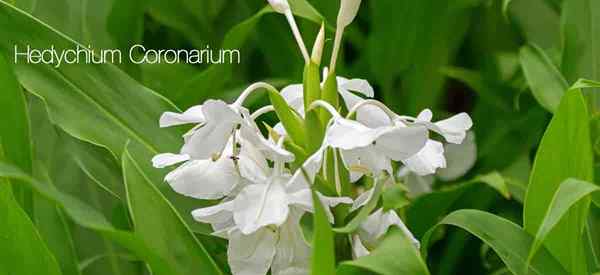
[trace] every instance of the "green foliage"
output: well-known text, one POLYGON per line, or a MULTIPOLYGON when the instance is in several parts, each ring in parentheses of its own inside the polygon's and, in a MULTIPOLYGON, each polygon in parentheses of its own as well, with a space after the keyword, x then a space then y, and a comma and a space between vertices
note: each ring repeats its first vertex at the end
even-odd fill
MULTIPOLYGON (((557 112, 545 133, 537 153, 526 195, 523 214, 525 230, 533 235, 539 230, 546 210, 561 182, 568 178, 575 178, 587 181, 593 180, 593 163, 586 107, 582 94, 579 90, 570 90, 563 98, 557 112)), ((571 274, 587 274, 587 268, 583 254, 583 242, 571 241, 579 239, 584 228, 586 215, 589 202, 582 201, 571 208, 554 230, 549 234, 544 243, 549 250, 571 274)))
POLYGON ((128 150, 126 149, 122 158, 123 164, 123 171, 127 193, 127 200, 130 212, 134 225, 136 235, 151 247, 148 247, 163 258, 181 274, 188 274, 201 270, 203 274, 222 274, 211 257, 179 215, 175 209, 152 183, 128 150))

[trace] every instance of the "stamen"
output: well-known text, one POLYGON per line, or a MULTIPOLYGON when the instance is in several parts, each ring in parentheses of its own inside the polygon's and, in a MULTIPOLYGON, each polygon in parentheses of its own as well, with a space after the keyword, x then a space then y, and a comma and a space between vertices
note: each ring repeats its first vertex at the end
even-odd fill
POLYGON ((252 114, 251 117, 252 120, 255 120, 262 115, 276 110, 274 108, 272 105, 267 105, 269 106, 265 106, 259 109, 252 114))
POLYGON ((328 111, 334 118, 341 118, 341 116, 333 106, 327 102, 322 100, 315 100, 317 101, 312 102, 309 107, 307 111, 307 112, 317 108, 317 107, 321 107, 328 111))
POLYGON ((393 125, 395 120, 398 116, 395 113, 382 103, 376 100, 370 99, 366 99, 368 100, 364 100, 353 106, 346 117, 347 118, 349 118, 357 112, 359 108, 360 108, 366 105, 370 105, 375 106, 379 108, 386 113, 392 125, 393 125))
POLYGON ((306 47, 303 40, 296 23, 293 15, 290 9, 287 9, 284 14, 291 28, 293 34, 299 47, 304 59, 306 64, 310 63, 310 58, 306 47))
POLYGON ((279 92, 276 88, 269 84, 264 82, 258 82, 251 85, 243 91, 236 101, 231 105, 233 105, 238 107, 242 106, 244 102, 250 94, 251 94, 257 90, 262 89, 273 91, 278 93, 279 92))

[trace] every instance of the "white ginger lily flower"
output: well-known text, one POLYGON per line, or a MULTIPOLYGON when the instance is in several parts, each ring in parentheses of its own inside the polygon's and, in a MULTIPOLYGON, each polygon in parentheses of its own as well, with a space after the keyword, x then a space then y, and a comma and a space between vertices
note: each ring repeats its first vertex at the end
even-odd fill
POLYGON ((351 180, 356 182, 364 173, 372 173, 376 176, 385 170, 392 175, 391 161, 404 161, 419 152, 425 145, 428 138, 428 133, 426 128, 422 126, 414 126, 408 127, 403 124, 397 123, 395 125, 372 128, 366 126, 358 121, 354 121, 342 118, 335 118, 326 133, 325 142, 332 147, 341 149, 344 162, 351 172, 351 180))
POLYGON ((189 159, 198 160, 202 160, 211 158, 216 159, 222 153, 231 137, 239 127, 242 136, 252 143, 272 160, 283 158, 288 161, 293 158, 292 154, 276 146, 264 138, 247 110, 242 105, 246 98, 253 92, 261 88, 270 89, 274 89, 271 85, 260 82, 250 85, 233 104, 228 104, 220 100, 208 100, 202 105, 193 107, 180 114, 169 112, 164 113, 160 119, 160 127, 167 127, 191 123, 197 123, 198 125, 184 135, 185 143, 181 149, 180 155, 188 155, 189 159))
POLYGON ((420 246, 420 242, 416 239, 396 213, 393 209, 385 212, 380 208, 365 219, 365 220, 360 226, 356 234, 352 234, 352 240, 353 256, 355 259, 363 256, 369 255, 371 250, 373 250, 379 243, 390 227, 394 226, 398 227, 413 244, 417 250, 420 246))
POLYGON ((260 152, 250 144, 241 139, 239 144, 241 148, 239 154, 235 155, 234 152, 233 138, 230 138, 222 155, 217 159, 192 160, 188 155, 179 155, 167 153, 158 155, 153 158, 153 165, 158 168, 162 168, 184 162, 183 164, 166 175, 165 179, 176 192, 180 194, 198 199, 219 199, 229 195, 236 187, 240 187, 246 182, 245 178, 252 181, 263 180, 255 177, 254 171, 258 169, 266 169, 267 163, 260 152))
MULTIPOLYGON (((197 221, 210 223, 215 231, 214 235, 229 239, 228 260, 234 274, 265 275, 270 268, 273 275, 308 274, 310 249, 303 237, 300 227, 299 220, 306 211, 313 212, 312 197, 310 185, 319 169, 323 153, 323 149, 307 159, 303 166, 304 172, 296 172, 293 176, 285 172, 282 161, 276 161, 274 168, 258 168, 252 172, 258 174, 253 177, 263 180, 245 186, 235 198, 226 200, 215 206, 195 210, 191 213, 197 221)), ((350 198, 332 198, 319 195, 318 195, 333 223, 333 216, 328 208, 339 203, 353 203, 350 198)))

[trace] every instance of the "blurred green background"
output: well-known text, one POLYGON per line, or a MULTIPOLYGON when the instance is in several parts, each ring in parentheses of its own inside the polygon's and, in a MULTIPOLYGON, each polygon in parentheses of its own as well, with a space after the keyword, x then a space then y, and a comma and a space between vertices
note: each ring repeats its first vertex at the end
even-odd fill
MULTIPOLYGON (((464 111, 472 115, 477 146, 477 163, 464 178, 456 182, 436 182, 435 187, 446 199, 429 201, 440 212, 429 217, 420 216, 428 201, 413 204, 406 212, 409 226, 418 238, 444 214, 456 209, 473 208, 489 211, 520 223, 523 197, 536 148, 552 114, 541 105, 524 74, 519 52, 524 45, 531 45, 543 53, 571 85, 579 78, 600 79, 600 1, 578 0, 364 0, 358 18, 347 30, 338 69, 340 76, 366 79, 375 87, 377 97, 400 114, 415 115, 425 108, 431 108, 439 119, 464 111), (463 188, 445 189, 459 182, 493 172, 500 173, 510 188, 513 196, 507 200, 485 185, 469 185, 463 188)), ((97 49, 119 48, 127 52, 130 46, 138 43, 154 49, 237 48, 241 51, 241 64, 226 65, 152 64, 118 64, 130 77, 169 99, 182 109, 199 104, 209 98, 234 99, 243 88, 256 81, 266 81, 280 87, 301 81, 304 64, 284 17, 273 13, 260 12, 267 4, 261 0, 7 0, 12 4, 79 42, 97 49)), ((120 199, 124 196, 119 164, 105 149, 77 140, 50 122, 42 101, 29 94, 28 100, 35 160, 33 170, 37 178, 56 183, 64 182, 60 189, 92 204, 121 229, 130 228, 125 205, 120 199), (108 170, 105 181, 90 171, 108 170), (97 182, 114 184, 107 187, 97 182)), ((51 235, 53 230, 68 230, 73 237, 72 243, 83 274, 145 274, 144 265, 112 242, 64 219, 64 214, 53 205, 38 198, 32 204, 42 236, 51 235), (58 221, 68 224, 67 229, 51 225, 58 221)), ((463 231, 448 229, 430 251, 429 266, 433 274, 503 274, 503 265, 490 249, 463 231)), ((330 51, 339 0, 307 0, 315 9, 302 5, 307 14, 322 15, 328 28, 326 54, 330 51)), ((311 45, 319 27, 317 15, 298 21, 307 45, 311 45)), ((222 266, 226 261, 225 242, 198 234, 222 266)), ((592 118, 593 148, 598 149, 598 96, 587 90, 592 118)), ((591 226, 600 227, 600 211, 592 206, 591 226)), ((0 23, 1 33, 20 32, 2 19, 0 23)), ((257 96, 252 101, 255 108, 266 103, 268 98, 257 96)), ((56 247, 69 240, 52 240, 56 247)), ((197 207, 198 202, 187 202, 197 207)))

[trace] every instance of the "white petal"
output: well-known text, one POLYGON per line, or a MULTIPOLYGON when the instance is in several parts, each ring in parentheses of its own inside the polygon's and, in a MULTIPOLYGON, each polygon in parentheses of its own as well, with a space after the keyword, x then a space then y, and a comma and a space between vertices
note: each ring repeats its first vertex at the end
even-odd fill
POLYGON ((439 142, 432 140, 428 140, 426 144, 423 149, 413 156, 403 161, 403 162, 410 170, 414 172, 418 175, 422 176, 435 173, 438 168, 442 168, 446 167, 446 161, 444 155, 444 151, 443 144, 439 142))
POLYGON ((215 162, 211 160, 196 160, 190 161, 169 173, 165 179, 176 192, 183 195, 199 199, 219 199, 229 194, 241 181, 241 179, 235 168, 233 160, 223 157, 215 162))
POLYGON ((431 122, 432 118, 433 118, 433 114, 431 110, 429 109, 425 109, 419 113, 416 119, 419 121, 422 121, 431 122))
POLYGON ((327 147, 325 144, 306 160, 303 164, 301 169, 297 169, 294 174, 286 185, 286 189, 288 193, 291 193, 300 190, 305 189, 310 187, 314 181, 316 175, 320 169, 323 159, 323 155, 327 147), (308 177, 308 182, 306 177, 308 177))
POLYGON ((383 221, 382 216, 383 212, 382 208, 380 208, 374 212, 370 215, 363 221, 359 227, 358 233, 363 243, 364 244, 369 247, 374 247, 378 244, 378 240, 381 234, 383 221))
POLYGON ((382 215, 382 224, 380 233, 378 237, 379 238, 383 236, 391 226, 397 226, 418 250, 420 247, 420 243, 413 235, 403 222, 398 216, 396 212, 391 210, 382 215))
POLYGON ((420 176, 414 173, 410 172, 405 176, 404 181, 408 189, 408 196, 411 198, 415 198, 421 195, 429 193, 432 191, 432 185, 434 181, 433 175, 420 176))
POLYGON ((466 131, 467 131, 471 128, 473 124, 471 119, 469 115, 465 113, 461 113, 452 117, 435 123, 435 125, 441 129, 441 133, 448 142, 458 144, 462 143, 466 135, 466 131))
POLYGON ((341 118, 335 119, 330 127, 328 127, 325 139, 325 144, 329 145, 334 148, 339 148, 345 150, 349 150, 351 149, 365 147, 372 144, 379 135, 381 131, 378 129, 372 129, 356 121, 341 118))
POLYGON ((204 122, 205 118, 202 110, 202 106, 193 106, 184 112, 180 114, 179 113, 167 112, 163 113, 159 121, 159 124, 161 128, 165 127, 169 127, 179 125, 193 123, 199 124, 204 122))
POLYGON ((279 122, 272 128, 275 132, 281 136, 285 136, 287 135, 287 131, 286 130, 281 122, 279 122))
POLYGON ((349 80, 342 77, 337 77, 339 88, 345 90, 356 92, 357 92, 365 96, 370 98, 374 97, 374 90, 370 84, 366 80, 362 79, 351 79, 349 80))
POLYGON ((246 141, 242 138, 240 138, 241 149, 238 158, 239 159, 238 164, 240 170, 240 174, 245 178, 254 183, 260 183, 265 182, 271 169, 269 167, 266 159, 264 155, 252 144, 246 141))
POLYGON ((437 175, 441 180, 448 181, 452 181, 466 174, 475 164, 477 155, 477 149, 475 141, 475 137, 473 132, 468 132, 466 137, 462 144, 445 144, 445 154, 447 165, 447 167, 437 171, 437 175))
POLYGON ((403 127, 397 126, 388 129, 385 133, 378 137, 376 141, 375 148, 381 153, 396 161, 400 161, 408 158, 414 155, 424 147, 428 139, 428 132, 426 128, 422 126, 410 127, 403 127))
POLYGON ((292 84, 282 89, 280 94, 288 104, 292 108, 302 115, 304 114, 304 109, 303 88, 303 84, 292 84))
POLYGON ((192 215, 196 221, 204 223, 216 224, 217 223, 225 223, 233 218, 232 210, 233 212, 233 202, 228 200, 228 202, 220 203, 216 205, 208 207, 202 208, 197 209, 192 211, 192 215))
POLYGON ((361 3, 361 0, 342 0, 340 10, 338 15, 337 22, 338 27, 345 27, 349 25, 353 21, 357 14, 361 3))
POLYGON ((187 155, 183 155, 168 153, 163 153, 165 154, 160 154, 153 157, 152 159, 153 167, 158 168, 163 168, 182 162, 189 160, 191 158, 187 155))
POLYGON ((302 210, 308 212, 314 212, 311 189, 307 188, 291 193, 288 193, 288 201, 290 206, 294 206, 297 207, 302 210))
POLYGON ((275 11, 282 14, 291 9, 290 8, 290 7, 287 0, 268 0, 269 3, 275 11))
POLYGON ((276 180, 267 184, 252 184, 244 188, 234 201, 234 219, 241 232, 245 234, 250 234, 262 227, 273 225, 279 226, 284 223, 288 216, 289 211, 287 195, 281 182, 276 180))
POLYGON ((275 246, 277 241, 277 234, 269 229, 262 229, 250 235, 243 235, 240 231, 236 230, 230 233, 228 252, 228 260, 232 273, 236 275, 265 275, 268 271, 271 265, 276 252, 275 246))
POLYGON ((294 155, 286 150, 278 146, 274 141, 264 138, 257 127, 254 122, 245 121, 242 125, 241 131, 241 135, 244 139, 250 143, 263 153, 271 160, 275 161, 290 162, 294 160, 294 155))
POLYGON ((353 236, 352 234, 352 245, 353 255, 353 259, 357 259, 357 258, 369 255, 370 253, 367 248, 363 245, 358 234, 354 234, 353 236))
POLYGON ((186 142, 182 148, 181 153, 190 155, 192 159, 208 159, 221 152, 225 147, 237 125, 241 123, 242 118, 239 114, 223 101, 209 100, 203 105, 203 110, 206 120, 205 124, 186 136, 186 142))
POLYGON ((290 218, 283 224, 279 231, 279 240, 276 247, 276 254, 272 264, 271 271, 272 275, 305 275, 309 273, 310 263, 310 255, 311 251, 303 236, 299 221, 303 213, 298 213, 293 210, 290 214, 290 218))
POLYGON ((372 174, 376 176, 380 175, 382 171, 386 171, 391 174, 393 173, 393 169, 391 165, 391 160, 383 154, 377 151, 373 145, 371 145, 366 147, 349 150, 342 150, 342 157, 345 164, 350 170, 350 180, 353 182, 357 181, 365 173, 359 170, 364 168, 368 169, 372 174))
POLYGON ((352 212, 365 205, 370 201, 374 193, 375 189, 376 188, 371 188, 371 189, 359 195, 352 205, 351 209, 348 211, 352 212))

